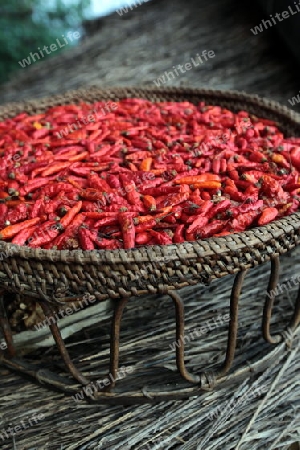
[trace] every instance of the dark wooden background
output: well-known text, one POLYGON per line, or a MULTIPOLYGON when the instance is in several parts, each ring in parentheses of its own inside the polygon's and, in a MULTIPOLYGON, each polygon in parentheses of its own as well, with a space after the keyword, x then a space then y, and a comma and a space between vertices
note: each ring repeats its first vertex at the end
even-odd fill
POLYGON ((0 88, 0 99, 1 103, 50 95, 88 85, 112 86, 137 85, 154 85, 153 81, 175 65, 184 64, 204 50, 214 50, 216 57, 169 82, 167 86, 176 85, 244 90, 277 100, 288 106, 288 99, 297 94, 300 88, 299 70, 281 41, 276 39, 275 27, 254 36, 249 29, 261 22, 263 16, 261 11, 255 9, 256 2, 241 2, 237 0, 153 0, 136 8, 121 17, 116 13, 88 24, 88 36, 80 46, 73 49, 68 49, 57 56, 35 62, 31 66, 20 70, 19 75, 0 88))

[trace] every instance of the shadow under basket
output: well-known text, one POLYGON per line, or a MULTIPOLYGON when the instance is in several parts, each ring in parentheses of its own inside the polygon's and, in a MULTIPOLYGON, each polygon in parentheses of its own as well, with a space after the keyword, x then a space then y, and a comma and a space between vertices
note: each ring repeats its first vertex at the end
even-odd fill
MULTIPOLYGON (((72 361, 56 321, 50 320, 58 306, 66 305, 88 294, 96 297, 98 306, 104 308, 104 303, 113 309, 110 337, 110 362, 107 371, 111 380, 108 385, 98 389, 89 400, 116 403, 138 403, 177 399, 197 395, 225 380, 234 360, 237 340, 239 301, 245 277, 249 269, 271 261, 271 266, 266 298, 263 310, 262 331, 264 340, 271 344, 277 344, 291 338, 300 322, 300 289, 297 296, 292 317, 285 320, 288 324, 284 332, 271 336, 270 327, 274 297, 279 278, 280 256, 290 251, 298 245, 300 240, 300 211, 268 225, 233 235, 173 245, 142 247, 130 250, 76 251, 64 251, 33 249, 0 242, 0 253, 6 256, 0 260, 0 327, 8 348, 0 351, 0 363, 7 368, 34 378, 39 382, 73 395, 83 386, 87 387, 92 383, 72 361), (176 340, 181 340, 182 344, 176 348, 176 364, 179 373, 189 386, 179 387, 177 383, 157 391, 150 396, 140 390, 127 392, 122 386, 122 378, 118 382, 120 331, 124 308, 131 297, 148 295, 168 295, 173 302, 176 322, 176 340), (230 315, 226 353, 223 364, 214 371, 204 370, 200 373, 193 373, 186 368, 184 358, 184 304, 177 291, 185 287, 200 284, 209 285, 213 280, 230 274, 235 277, 228 302, 230 315), (18 355, 3 298, 4 294, 10 292, 32 298, 42 309, 45 316, 49 318, 49 327, 67 371, 74 378, 74 384, 68 378, 30 364, 26 358, 18 355)), ((54 105, 105 100, 115 101, 130 97, 139 97, 154 101, 189 101, 196 104, 201 101, 214 105, 219 105, 234 111, 245 110, 252 114, 276 121, 286 136, 300 136, 300 120, 297 114, 276 103, 238 92, 186 89, 153 89, 123 88, 104 90, 94 87, 70 92, 63 95, 24 103, 9 104, 0 108, 0 120, 25 111, 31 114, 37 114, 54 105)))

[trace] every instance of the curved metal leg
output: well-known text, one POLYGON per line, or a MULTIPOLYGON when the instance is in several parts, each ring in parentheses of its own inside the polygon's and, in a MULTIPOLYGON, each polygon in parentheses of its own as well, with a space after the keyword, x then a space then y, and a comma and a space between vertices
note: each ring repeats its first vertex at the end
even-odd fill
POLYGON ((230 369, 232 365, 234 358, 236 348, 238 325, 238 312, 239 300, 242 289, 243 284, 247 271, 247 269, 238 273, 235 278, 231 293, 230 302, 230 320, 229 324, 227 345, 226 356, 225 360, 219 371, 217 373, 217 378, 224 376, 230 369))
POLYGON ((206 388, 206 382, 208 379, 208 384, 214 384, 216 379, 225 375, 231 368, 234 358, 236 348, 238 324, 238 304, 247 269, 238 273, 235 278, 231 293, 230 304, 230 320, 229 324, 227 345, 225 361, 217 372, 208 374, 209 373, 202 372, 200 376, 191 374, 185 367, 184 358, 184 306, 182 301, 178 294, 173 291, 168 292, 175 304, 176 312, 176 340, 180 342, 181 346, 176 346, 176 361, 177 367, 182 377, 187 381, 193 383, 197 383, 201 382, 201 387, 206 388))
MULTIPOLYGON (((82 375, 72 362, 63 340, 59 329, 55 321, 54 323, 49 323, 49 327, 64 362, 69 371, 76 380, 82 384, 85 385, 89 384, 89 380, 82 375)), ((46 318, 50 318, 54 316, 53 315, 52 311, 48 304, 44 302, 40 302, 41 307, 44 313, 46 318)))
POLYGON ((278 286, 280 263, 278 257, 271 260, 271 272, 263 314, 262 328, 263 336, 266 341, 271 344, 277 344, 283 341, 285 334, 291 335, 289 334, 294 331, 300 323, 300 286, 299 288, 298 295, 296 299, 293 315, 287 328, 283 333, 277 333, 276 335, 272 336, 270 332, 270 324, 272 315, 272 311, 276 295, 278 294, 277 286, 278 286))
POLYGON ((116 304, 112 321, 111 333, 110 346, 110 373, 113 380, 108 387, 103 389, 109 391, 115 386, 117 377, 117 373, 119 366, 119 355, 120 333, 121 321, 125 307, 128 301, 128 298, 123 298, 119 300, 115 300, 116 304))
POLYGON ((271 272, 268 285, 266 299, 264 307, 263 314, 262 328, 263 338, 268 342, 272 344, 276 344, 281 342, 283 338, 280 334, 276 334, 276 335, 272 337, 270 331, 270 325, 273 307, 276 294, 275 293, 276 288, 278 284, 280 267, 280 262, 279 257, 271 259, 271 272))
POLYGON ((298 294, 296 299, 294 312, 291 320, 289 324, 289 329, 291 329, 293 331, 297 328, 300 323, 300 284, 299 287, 298 294))
POLYGON ((180 346, 176 346, 176 364, 181 376, 187 381, 194 383, 199 383, 201 378, 197 375, 194 375, 187 370, 185 366, 184 357, 184 305, 182 300, 176 292, 172 291, 168 291, 168 295, 172 298, 175 306, 176 316, 176 341, 180 342, 180 346))

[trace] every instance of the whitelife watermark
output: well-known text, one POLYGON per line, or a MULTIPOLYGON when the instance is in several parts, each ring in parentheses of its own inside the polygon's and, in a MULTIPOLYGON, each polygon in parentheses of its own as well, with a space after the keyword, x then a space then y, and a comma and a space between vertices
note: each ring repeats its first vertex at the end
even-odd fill
POLYGON ((132 373, 135 369, 131 366, 127 367, 123 366, 118 369, 117 374, 115 379, 110 372, 108 376, 103 379, 97 380, 95 382, 91 382, 80 391, 75 394, 72 398, 77 402, 84 400, 85 396, 92 397, 93 394, 117 381, 126 377, 126 375, 132 373))
POLYGON ((119 16, 123 16, 121 15, 126 14, 129 12, 129 8, 132 12, 133 8, 135 8, 142 5, 143 4, 148 2, 151 0, 136 0, 138 1, 133 1, 127 2, 127 7, 124 7, 116 11, 119 16))
POLYGON ((293 276, 288 280, 283 283, 279 283, 274 290, 272 290, 269 292, 267 292, 267 295, 270 299, 274 299, 279 293, 282 294, 283 294, 284 290, 287 292, 293 289, 293 287, 296 287, 300 282, 300 273, 299 275, 295 275, 293 276))
POLYGON ((4 252, 0 252, 0 262, 3 261, 3 260, 8 258, 13 255, 16 250, 17 249, 11 248, 8 249, 8 250, 4 252))
POLYGON ((262 20, 260 24, 250 29, 253 34, 256 35, 260 32, 262 32, 270 27, 274 26, 272 25, 277 25, 277 23, 289 18, 294 15, 300 12, 300 1, 296 2, 295 0, 294 3, 296 11, 291 8, 293 7, 289 6, 288 5, 288 10, 286 10, 280 13, 276 13, 274 18, 274 16, 270 13, 270 21, 269 19, 265 20, 262 20), (279 16, 281 15, 282 17, 279 16))
POLYGON ((165 84, 175 78, 200 65, 205 63, 209 58, 213 58, 216 56, 213 50, 203 50, 200 57, 198 52, 195 58, 190 58, 190 62, 187 62, 183 65, 180 64, 176 66, 173 66, 173 70, 169 71, 165 71, 163 75, 162 75, 152 82, 158 87, 165 84), (202 58, 205 60, 203 62, 202 58))
POLYGON ((295 106, 295 104, 299 104, 300 102, 300 91, 299 89, 299 93, 298 95, 293 97, 290 99, 288 99, 288 102, 292 105, 290 106, 295 106))
POLYGON ((25 420, 20 421, 18 425, 11 427, 11 426, 6 429, 2 431, 0 431, 0 438, 3 442, 4 441, 9 438, 21 433, 24 430, 38 423, 38 422, 43 420, 45 416, 43 413, 38 413, 40 414, 33 413, 31 417, 25 420), (29 427, 27 424, 28 421, 29 427))
POLYGON ((79 304, 79 308, 75 303, 71 303, 70 306, 60 310, 56 313, 50 316, 46 317, 46 319, 45 320, 34 325, 35 331, 39 331, 48 326, 52 324, 57 323, 58 320, 65 317, 65 316, 69 316, 83 309, 89 305, 91 303, 93 303, 97 301, 96 297, 92 295, 88 294, 85 294, 82 300, 78 302, 79 304), (82 304, 85 303, 85 305, 82 304))
POLYGON ((170 344, 169 345, 170 347, 173 351, 177 348, 175 347, 180 348, 183 342, 185 344, 201 336, 206 334, 210 331, 212 331, 222 326, 227 323, 230 319, 230 315, 229 314, 223 315, 223 316, 219 314, 217 318, 209 319, 209 320, 205 322, 204 326, 203 326, 196 328, 185 335, 184 336, 180 336, 180 339, 170 344))
POLYGON ((3 351, 7 349, 7 343, 6 342, 2 340, 1 342, 0 340, 0 350, 2 350, 3 351))
POLYGON ((105 106, 100 109, 98 108, 91 110, 91 113, 84 117, 79 119, 71 124, 68 124, 68 126, 56 133, 57 138, 60 139, 67 136, 67 135, 73 131, 75 131, 82 127, 82 124, 79 122, 82 121, 84 125, 88 125, 88 123, 95 122, 95 119, 97 119, 99 115, 104 116, 117 109, 118 107, 117 103, 107 101, 109 102, 105 102, 105 106))
POLYGON ((45 57, 44 52, 48 55, 58 50, 58 48, 62 48, 69 44, 68 39, 72 42, 76 39, 80 38, 80 34, 78 31, 74 32, 69 31, 67 34, 68 40, 63 34, 62 37, 65 44, 61 43, 58 37, 56 40, 56 43, 52 43, 49 47, 45 45, 42 50, 39 46, 38 48, 38 52, 40 53, 34 53, 30 52, 29 56, 21 61, 17 61, 23 69, 27 66, 31 65, 32 62, 36 62, 36 58, 39 60, 45 57), (49 48, 50 46, 50 50, 48 50, 49 48))

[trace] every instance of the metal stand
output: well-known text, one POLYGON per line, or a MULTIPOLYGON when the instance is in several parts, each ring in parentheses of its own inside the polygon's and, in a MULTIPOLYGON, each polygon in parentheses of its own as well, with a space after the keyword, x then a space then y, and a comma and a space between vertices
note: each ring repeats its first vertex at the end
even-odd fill
MULTIPOLYGON (((178 294, 172 290, 167 291, 175 306, 176 340, 181 340, 181 345, 176 348, 176 363, 179 373, 183 379, 189 383, 189 387, 169 390, 157 392, 151 394, 140 391, 134 393, 120 392, 115 392, 117 375, 119 367, 120 339, 120 330, 124 310, 129 299, 123 298, 115 301, 115 305, 111 328, 109 372, 113 381, 105 388, 94 393, 88 400, 104 403, 141 403, 184 398, 193 395, 198 395, 205 390, 212 389, 230 370, 234 359, 237 341, 239 300, 247 271, 243 270, 236 275, 231 292, 230 301, 230 320, 228 328, 226 355, 224 362, 218 370, 214 372, 204 371, 198 374, 193 374, 186 368, 184 358, 184 303, 178 294)), ((47 384, 66 393, 73 393, 78 391, 78 387, 67 378, 59 376, 52 372, 33 367, 24 360, 16 358, 12 332, 5 311, 2 294, 0 296, 0 327, 7 345, 7 350, 0 353, 0 360, 3 365, 10 369, 34 378, 39 382, 47 384)), ((279 269, 279 257, 272 259, 270 278, 263 313, 262 333, 265 340, 273 345, 282 341, 288 332, 294 331, 300 322, 300 288, 296 301, 294 313, 287 330, 272 337, 270 333, 270 325, 274 300, 274 291, 278 285, 279 269)), ((63 339, 56 321, 49 320, 49 327, 68 373, 82 386, 88 386, 90 382, 77 368, 72 361, 63 339)), ((50 303, 43 299, 40 303, 46 318, 53 318, 53 310, 50 303)))

